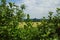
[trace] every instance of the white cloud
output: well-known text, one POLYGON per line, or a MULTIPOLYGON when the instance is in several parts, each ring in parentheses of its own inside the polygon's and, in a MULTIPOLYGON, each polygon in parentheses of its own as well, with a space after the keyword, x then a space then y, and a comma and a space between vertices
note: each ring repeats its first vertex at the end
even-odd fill
POLYGON ((27 7, 26 6, 26 11, 25 12, 30 14, 31 18, 36 18, 34 17, 41 18, 43 16, 47 16, 48 15, 48 11, 52 11, 55 12, 55 9, 58 7, 60 7, 60 0, 22 0, 23 2, 27 7))

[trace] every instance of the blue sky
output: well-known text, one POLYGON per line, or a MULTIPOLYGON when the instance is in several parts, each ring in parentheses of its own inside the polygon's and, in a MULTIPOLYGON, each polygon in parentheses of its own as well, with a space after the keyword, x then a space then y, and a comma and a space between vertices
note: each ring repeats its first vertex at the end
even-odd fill
POLYGON ((42 18, 43 16, 47 17, 49 11, 54 11, 52 12, 56 13, 56 9, 57 7, 60 8, 60 0, 6 0, 8 1, 15 2, 15 4, 17 4, 19 6, 24 3, 26 6, 25 12, 26 14, 30 14, 30 18, 42 18))

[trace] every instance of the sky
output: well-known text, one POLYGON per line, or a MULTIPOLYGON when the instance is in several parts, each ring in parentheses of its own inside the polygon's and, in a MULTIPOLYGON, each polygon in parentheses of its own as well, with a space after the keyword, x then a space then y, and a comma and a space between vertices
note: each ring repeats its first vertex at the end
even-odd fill
POLYGON ((9 2, 15 2, 16 5, 20 6, 21 4, 25 4, 26 8, 24 12, 27 14, 30 14, 30 18, 36 18, 41 19, 39 18, 46 17, 47 18, 49 10, 50 11, 51 11, 55 13, 56 13, 56 8, 60 8, 60 0, 6 0, 9 2))

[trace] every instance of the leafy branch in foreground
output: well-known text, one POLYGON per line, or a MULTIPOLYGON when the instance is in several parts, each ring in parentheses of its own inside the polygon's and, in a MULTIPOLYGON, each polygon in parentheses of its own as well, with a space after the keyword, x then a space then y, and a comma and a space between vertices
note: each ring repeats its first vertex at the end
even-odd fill
POLYGON ((0 40, 59 40, 60 38, 60 10, 58 7, 56 11, 57 12, 56 16, 53 16, 53 12, 49 12, 48 21, 44 19, 46 18, 44 16, 42 21, 40 21, 41 23, 39 26, 37 23, 37 27, 33 27, 32 24, 33 26, 31 19, 30 21, 30 17, 28 13, 27 15, 27 19, 26 24, 28 24, 23 26, 25 27, 21 28, 17 28, 21 26, 18 26, 20 22, 21 20, 22 22, 24 15, 24 11, 23 13, 24 10, 22 9, 25 9, 24 5, 21 6, 21 9, 16 5, 13 3, 9 2, 7 6, 6 1, 7 0, 1 0, 0 9, 0 40))

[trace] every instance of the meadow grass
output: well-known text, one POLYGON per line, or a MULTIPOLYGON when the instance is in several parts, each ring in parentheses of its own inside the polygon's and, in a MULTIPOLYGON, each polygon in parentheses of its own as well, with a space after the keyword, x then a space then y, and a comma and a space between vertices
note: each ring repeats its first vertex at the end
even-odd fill
MULTIPOLYGON (((37 27, 37 25, 41 25, 41 22, 31 22, 30 25, 31 23, 32 27, 37 27)), ((28 25, 24 22, 20 22, 19 24, 19 28, 23 28, 25 26, 23 25, 28 25)))

